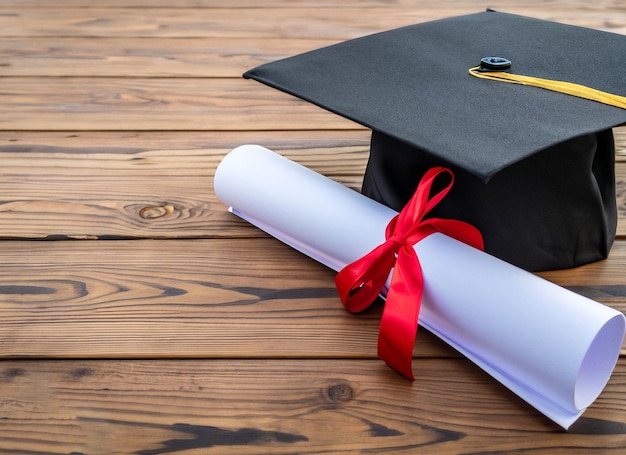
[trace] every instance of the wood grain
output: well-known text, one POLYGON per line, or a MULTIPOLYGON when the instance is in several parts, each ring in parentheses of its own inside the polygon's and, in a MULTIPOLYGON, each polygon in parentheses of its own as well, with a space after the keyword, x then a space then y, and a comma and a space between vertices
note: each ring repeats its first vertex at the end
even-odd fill
MULTIPOLYGON (((58 357, 63 358, 278 357, 316 358, 323 357, 375 358, 381 305, 357 316, 344 311, 334 289, 334 272, 273 239, 234 239, 150 241, 9 242, 0 251, 0 352, 0 358, 58 357)), ((545 273, 544 277, 622 311, 626 310, 626 287, 623 283, 623 272, 626 268, 626 242, 619 242, 607 260, 569 271, 545 273)), ((458 355, 425 331, 419 330, 415 356, 458 355)))
MULTIPOLYGON (((12 242, 0 252, 0 261, 4 266, 0 273, 0 357, 135 357, 325 357, 375 356, 380 307, 356 318, 343 310, 334 288, 334 273, 273 239, 225 240, 202 241, 36 242, 12 242)), ((435 343, 434 350, 426 348, 429 353, 440 351, 441 344, 435 343)), ((433 337, 425 337, 427 346, 433 337)))
POLYGON ((468 453, 519 453, 552 454, 567 446, 567 454, 616 453, 626 448, 626 376, 620 368, 602 395, 568 434, 561 431, 466 360, 424 359, 412 384, 374 361, 341 360, 300 362, 285 360, 247 361, 243 360, 178 362, 172 361, 73 361, 3 362, 0 366, 0 408, 5 415, 0 445, 13 453, 116 453, 150 455, 176 453, 199 453, 242 454, 345 453, 358 452, 451 454, 468 453))
MULTIPOLYGON (((20 133, 10 132, 0 133, 0 195, 0 238, 86 238, 90 239, 149 238, 181 238, 246 237, 262 235, 258 230, 227 215, 225 206, 213 194, 213 174, 218 163, 229 150, 243 143, 260 143, 314 170, 359 191, 369 150, 369 132, 363 129, 343 131, 250 132, 136 133, 20 133)), ((618 235, 626 236, 626 161, 617 162, 617 202, 619 209, 618 235)), ((618 148, 623 147, 622 137, 618 136, 618 148)))
MULTIPOLYGON (((375 357, 381 303, 359 316, 344 311, 334 289, 334 273, 228 213, 212 191, 215 166, 229 150, 243 143, 260 143, 358 191, 369 149, 369 130, 255 82, 243 80, 240 73, 256 65, 359 36, 417 22, 481 11, 486 7, 626 34, 626 7, 616 0, 494 0, 483 6, 472 0, 359 0, 268 0, 167 0, 0 0, 0 453, 13 455, 70 454, 257 454, 262 453, 605 454, 626 452, 626 346, 605 391, 568 433, 564 432, 437 338, 420 328, 414 352, 416 383, 403 379, 375 357)), ((625 312, 626 304, 626 128, 616 128, 618 237, 609 259, 574 269, 541 273, 542 277, 625 312)))
POLYGON ((150 38, 132 37, 115 38, 103 37, 98 39, 84 40, 73 37, 46 37, 44 42, 35 46, 29 37, 7 38, 0 39, 0 74, 4 76, 43 77, 118 77, 122 78, 165 77, 190 78, 199 77, 239 77, 247 70, 262 64, 332 44, 339 40, 323 38, 316 39, 246 38, 221 38, 209 37, 201 39, 185 37, 176 39, 154 37, 150 38))
POLYGON ((126 130, 141 131, 162 130, 182 131, 207 130, 218 131, 239 130, 248 124, 259 130, 344 129, 359 128, 355 123, 278 91, 241 79, 185 79, 183 84, 178 79, 154 78, 150 79, 128 78, 33 78, 7 78, 0 88, 0 95, 6 108, 0 114, 0 120, 6 130, 126 130))
MULTIPOLYGON (((70 6, 63 8, 63 14, 56 14, 58 7, 49 8, 44 2, 39 7, 27 8, 12 8, 7 6, 0 17, 0 36, 13 37, 27 36, 31 37, 70 36, 85 37, 164 37, 168 38, 189 37, 197 38, 210 37, 299 38, 328 38, 344 40, 398 27, 440 18, 483 11, 486 6, 467 1, 461 3, 443 2, 437 7, 430 2, 422 2, 392 7, 384 4, 365 7, 346 5, 340 8, 317 5, 293 8, 289 5, 270 8, 234 8, 224 7, 183 9, 163 7, 157 8, 143 7, 140 12, 134 8, 104 8, 100 7, 76 8, 70 6)), ((493 2, 488 6, 507 12, 530 15, 535 17, 621 33, 626 32, 626 12, 618 7, 612 8, 611 19, 606 21, 606 13, 600 9, 591 9, 578 3, 578 8, 564 7, 564 2, 544 4, 535 0, 529 3, 493 2), (580 14, 580 7, 587 9, 586 14, 580 14)))
POLYGON ((317 137, 309 132, 282 133, 277 140, 275 133, 195 133, 191 135, 135 134, 36 135, 31 141, 25 135, 5 134, 0 143, 0 156, 3 166, 0 170, 0 236, 6 238, 179 238, 239 236, 259 236, 260 232, 228 215, 224 205, 213 194, 213 174, 218 163, 229 150, 242 143, 260 142, 324 174, 356 189, 360 188, 366 158, 369 133, 359 132, 327 132, 317 137))
MULTIPOLYGON (((601 0, 591 3, 581 0, 517 0, 513 2, 509 0, 492 0, 491 4, 498 8, 504 7, 513 8, 532 8, 540 12, 545 11, 571 12, 579 14, 583 12, 605 12, 609 10, 619 10, 623 8, 620 0, 601 0)), ((176 8, 192 10, 202 8, 224 8, 224 0, 180 0, 174 3, 168 0, 134 0, 130 2, 123 0, 109 0, 96 6, 100 9, 115 9, 176 8)), ((424 8, 449 10, 455 7, 475 7, 475 2, 471 0, 444 0, 434 4, 424 0, 358 0, 358 6, 362 8, 382 7, 407 8, 424 8)), ((0 6, 21 9, 30 9, 34 7, 43 7, 51 9, 86 8, 94 8, 92 0, 0 0, 0 6)), ((332 8, 339 12, 346 8, 352 9, 356 7, 350 2, 337 2, 333 0, 300 0, 296 2, 292 0, 273 0, 262 7, 267 9, 278 8, 332 8)), ((229 0, 227 8, 258 8, 260 4, 255 0, 229 0)))

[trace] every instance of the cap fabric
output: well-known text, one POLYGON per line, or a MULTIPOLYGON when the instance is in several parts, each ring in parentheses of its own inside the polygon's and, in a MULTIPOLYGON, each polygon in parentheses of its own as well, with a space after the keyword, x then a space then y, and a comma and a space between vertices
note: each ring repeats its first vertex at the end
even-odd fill
POLYGON ((614 239, 617 220, 615 196, 614 146, 611 128, 626 123, 626 110, 544 89, 474 78, 467 72, 485 57, 496 56, 512 60, 512 73, 575 83, 611 93, 626 95, 626 36, 508 14, 491 11, 435 21, 367 36, 260 66, 243 75, 294 95, 373 129, 370 155, 362 190, 364 194, 398 210, 407 202, 422 175, 431 167, 445 165, 455 172, 455 187, 431 214, 473 223, 483 234, 487 252, 532 271, 572 267, 606 257, 614 239))

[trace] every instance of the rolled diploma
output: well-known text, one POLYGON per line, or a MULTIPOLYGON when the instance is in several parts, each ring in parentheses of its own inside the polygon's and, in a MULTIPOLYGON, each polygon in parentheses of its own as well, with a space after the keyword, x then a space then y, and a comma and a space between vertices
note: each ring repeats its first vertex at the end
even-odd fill
MULTIPOLYGON (((419 323, 459 351, 535 408, 566 429, 570 426, 599 395, 608 381, 617 361, 624 338, 626 321, 622 313, 565 289, 442 234, 436 232, 414 246, 422 266, 425 286, 419 323)), ((258 145, 245 145, 232 150, 217 167, 214 184, 216 196, 234 213, 282 241, 336 271, 364 255, 383 242, 386 225, 397 212, 342 185, 258 145)))

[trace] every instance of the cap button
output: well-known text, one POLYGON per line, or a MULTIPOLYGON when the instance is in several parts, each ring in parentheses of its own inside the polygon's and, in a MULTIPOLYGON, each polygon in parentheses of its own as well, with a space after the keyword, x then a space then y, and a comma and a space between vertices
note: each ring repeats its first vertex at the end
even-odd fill
POLYGON ((509 69, 511 66, 511 61, 505 58, 499 57, 486 57, 481 59, 480 70, 483 71, 501 71, 509 69))

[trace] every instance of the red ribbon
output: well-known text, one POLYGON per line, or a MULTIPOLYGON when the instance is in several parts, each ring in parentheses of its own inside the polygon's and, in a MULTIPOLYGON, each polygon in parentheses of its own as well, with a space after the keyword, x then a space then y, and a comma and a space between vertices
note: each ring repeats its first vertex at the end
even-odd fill
POLYGON ((360 312, 369 307, 380 294, 387 281, 392 268, 393 272, 381 320, 378 342, 378 355, 391 367, 410 379, 414 380, 411 364, 413 348, 417 332, 419 314, 423 290, 423 277, 420 262, 413 246, 432 233, 439 232, 479 249, 483 250, 483 240, 479 230, 467 223, 457 220, 433 218, 423 219, 426 214, 445 197, 453 185, 454 177, 450 170, 442 167, 431 168, 424 176, 411 199, 399 214, 390 221, 386 229, 386 241, 361 258, 343 268, 336 276, 336 285, 343 304, 350 312, 360 312), (431 188, 436 177, 446 172, 451 178, 449 185, 429 199, 431 188))

